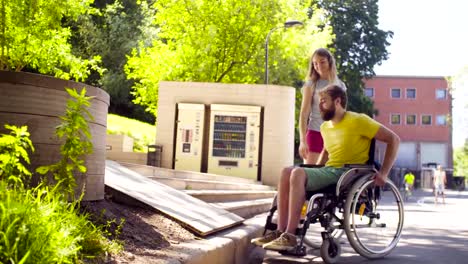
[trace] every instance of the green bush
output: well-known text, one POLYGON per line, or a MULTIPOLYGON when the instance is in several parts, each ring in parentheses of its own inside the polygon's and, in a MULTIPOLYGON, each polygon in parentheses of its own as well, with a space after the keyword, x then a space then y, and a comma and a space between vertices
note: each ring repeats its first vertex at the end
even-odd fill
MULTIPOLYGON (((23 182, 32 174, 25 168, 23 163, 29 163, 28 149, 34 150, 26 127, 5 126, 11 131, 9 135, 0 135, 0 263, 79 263, 85 260, 95 258, 99 261, 105 257, 107 252, 118 252, 122 246, 116 240, 110 241, 106 238, 114 236, 109 231, 110 224, 99 226, 94 225, 89 219, 89 215, 80 213, 79 208, 81 197, 77 200, 73 199, 74 173, 79 172, 84 173, 86 169, 83 158, 92 148, 87 120, 92 118, 87 109, 91 97, 87 97, 85 88, 79 93, 74 90, 66 89, 73 99, 68 100, 66 114, 61 117, 62 124, 57 127, 56 134, 64 142, 60 150, 62 157, 59 163, 41 167, 37 169, 44 174, 51 172, 57 182, 54 186, 47 186, 45 180, 37 187, 28 190, 23 182)), ((120 226, 114 233, 119 233, 120 226)))
MULTIPOLYGON (((56 134, 58 138, 64 141, 60 148, 61 158, 57 163, 40 167, 35 170, 43 176, 51 172, 59 188, 65 193, 69 194, 72 199, 74 197, 76 184, 75 173, 85 173, 87 170, 85 163, 84 157, 92 152, 91 134, 89 129, 88 120, 92 122, 93 118, 88 109, 91 103, 92 96, 86 96, 86 90, 84 87, 79 94, 75 89, 65 88, 68 93, 71 97, 67 102, 67 106, 66 113, 60 117, 62 123, 56 127, 56 134)), ((44 180, 48 179, 45 176, 44 180)))
POLYGON ((0 180, 5 180, 10 186, 22 188, 32 174, 22 163, 30 164, 28 150, 34 151, 34 148, 30 139, 29 138, 30 135, 26 126, 20 127, 5 125, 6 130, 10 130, 10 134, 0 135, 0 180))
POLYGON ((79 214, 78 202, 67 202, 59 192, 46 186, 40 186, 33 189, 20 191, 8 188, 4 182, 0 182, 0 263, 76 263, 82 260, 96 256, 103 256, 106 251, 118 251, 118 244, 114 242, 108 242, 101 230, 90 222, 87 215, 79 214))

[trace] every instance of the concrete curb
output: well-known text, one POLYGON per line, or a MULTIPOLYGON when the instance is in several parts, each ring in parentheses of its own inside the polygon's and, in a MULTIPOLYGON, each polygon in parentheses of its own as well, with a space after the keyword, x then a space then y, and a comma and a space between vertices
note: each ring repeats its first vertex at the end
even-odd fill
POLYGON ((266 214, 264 213, 244 221, 242 225, 217 233, 202 240, 197 240, 174 245, 174 249, 178 251, 176 258, 168 259, 162 262, 166 264, 216 264, 244 264, 248 262, 249 256, 256 247, 250 243, 251 239, 262 235, 266 219, 266 214))

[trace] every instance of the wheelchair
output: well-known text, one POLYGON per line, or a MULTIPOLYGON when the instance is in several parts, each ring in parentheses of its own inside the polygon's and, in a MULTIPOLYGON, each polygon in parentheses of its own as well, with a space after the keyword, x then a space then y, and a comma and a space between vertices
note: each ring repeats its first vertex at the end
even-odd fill
MULTIPOLYGON (((303 209, 304 214, 296 231, 298 243, 294 249, 287 251, 279 251, 280 255, 305 256, 307 252, 306 245, 315 249, 320 249, 320 255, 325 263, 338 263, 341 252, 340 238, 344 233, 353 249, 360 255, 369 259, 381 258, 389 254, 396 246, 401 236, 404 220, 404 207, 403 200, 398 189, 389 178, 385 185, 381 187, 374 185, 373 177, 377 171, 376 166, 373 164, 345 165, 349 170, 342 174, 337 183, 313 192, 306 191, 306 202, 303 209), (319 224, 323 229, 320 239, 317 233, 309 230, 310 224, 319 224)), ((275 196, 268 214, 263 234, 277 229, 276 219, 277 203, 277 197, 275 196)), ((316 165, 299 165, 303 167, 321 167, 316 165)))

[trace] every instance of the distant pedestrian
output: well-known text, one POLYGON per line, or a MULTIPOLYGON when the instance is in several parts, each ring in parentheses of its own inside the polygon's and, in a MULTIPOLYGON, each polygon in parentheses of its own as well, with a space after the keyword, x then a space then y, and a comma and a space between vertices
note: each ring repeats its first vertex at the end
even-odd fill
POLYGON ((445 186, 447 181, 446 178, 446 174, 441 165, 437 165, 437 169, 434 170, 433 179, 434 188, 435 202, 436 206, 438 203, 438 195, 440 194, 442 197, 443 204, 445 204, 445 186))
POLYGON ((407 201, 412 194, 412 192, 414 188, 414 184, 415 178, 414 174, 410 171, 408 170, 404 176, 405 190, 405 201, 407 201))

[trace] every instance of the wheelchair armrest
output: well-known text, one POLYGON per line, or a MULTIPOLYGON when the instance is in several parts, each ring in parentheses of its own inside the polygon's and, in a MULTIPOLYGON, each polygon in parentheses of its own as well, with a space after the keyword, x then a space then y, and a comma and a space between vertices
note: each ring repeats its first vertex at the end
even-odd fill
POLYGON ((349 168, 366 169, 374 169, 375 167, 374 165, 364 164, 345 164, 344 166, 345 168, 349 168))
POLYGON ((377 172, 376 168, 372 165, 364 164, 346 164, 344 167, 349 169, 346 172, 341 175, 337 183, 336 187, 336 191, 335 193, 338 197, 342 189, 347 187, 351 187, 354 182, 359 178, 364 177, 370 177, 377 172))
POLYGON ((308 164, 299 164, 299 167, 312 168, 317 168, 324 167, 324 165, 308 164))

